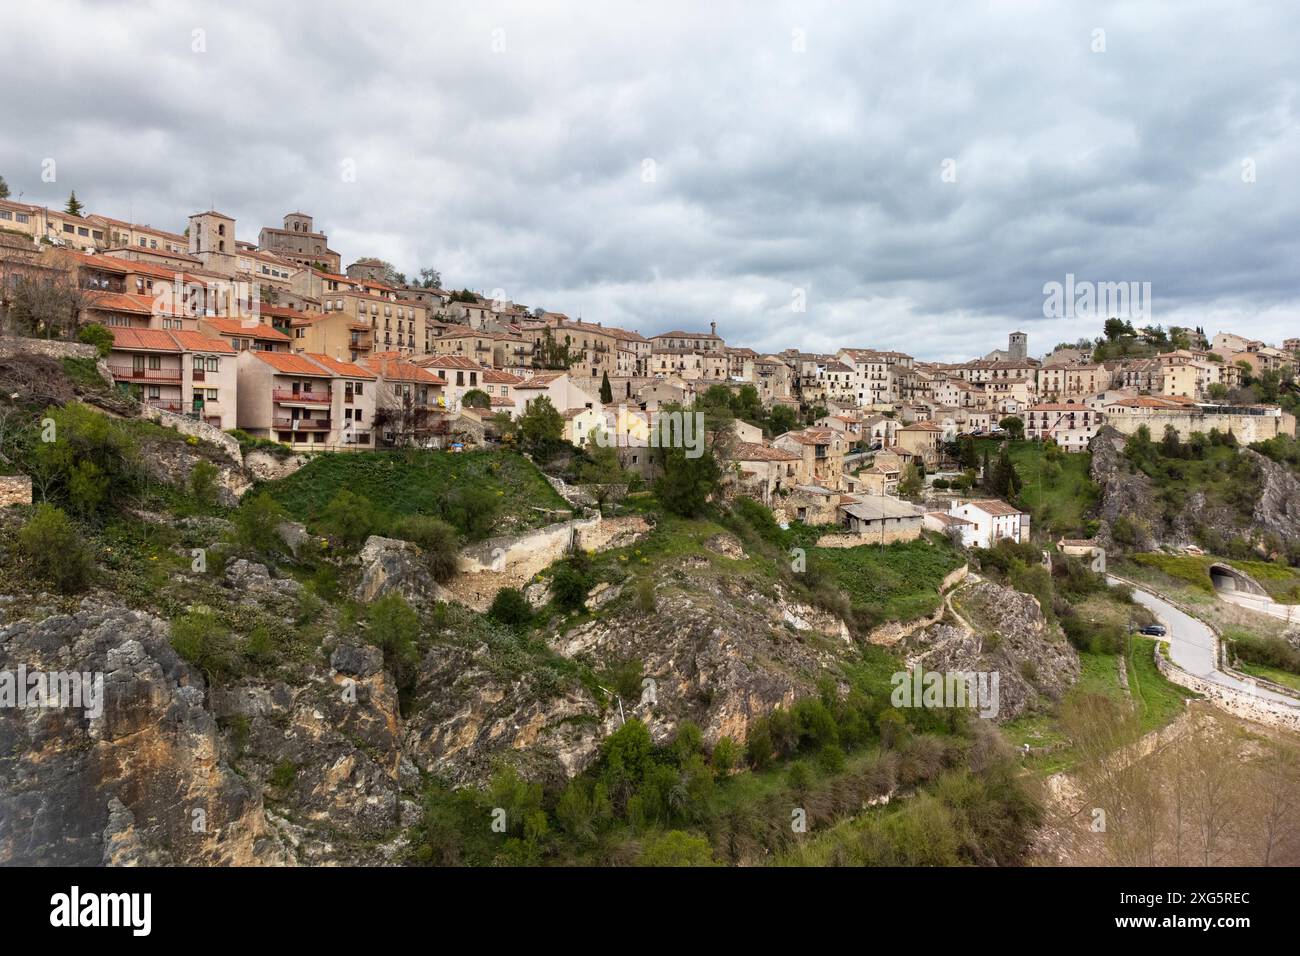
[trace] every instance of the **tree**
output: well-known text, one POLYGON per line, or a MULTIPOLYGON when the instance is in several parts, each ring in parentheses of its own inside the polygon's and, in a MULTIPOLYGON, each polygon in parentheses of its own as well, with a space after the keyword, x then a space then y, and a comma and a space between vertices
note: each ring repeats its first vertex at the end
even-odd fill
POLYGON ((922 476, 914 463, 908 463, 904 469, 898 487, 898 493, 900 497, 911 498, 917 496, 922 488, 922 476))
POLYGON ((518 429, 526 448, 537 457, 549 457, 562 440, 564 428, 564 418, 544 394, 530 401, 524 413, 519 417, 518 429))
POLYGON ((327 505, 322 516, 322 524, 334 535, 350 546, 360 545, 368 537, 378 531, 380 520, 377 509, 369 499, 345 488, 340 490, 327 505))
POLYGON ((47 581, 62 593, 70 593, 84 589, 88 584, 93 571, 93 561, 83 541, 84 537, 64 512, 53 505, 42 503, 37 506, 32 518, 23 526, 18 536, 18 551, 32 574, 47 581))
POLYGON ((463 394, 461 401, 462 407, 485 409, 491 408, 491 398, 487 393, 480 389, 470 389, 463 394))
POLYGON ((0 199, 7 199, 10 195, 10 190, 3 176, 0 176, 0 199))
POLYGON ((778 404, 773 407, 768 418, 767 429, 770 436, 775 436, 783 434, 796 428, 799 424, 796 412, 788 405, 778 404))
POLYGON ((95 346, 101 358, 107 358, 114 343, 113 334, 104 326, 97 323, 89 323, 80 329, 77 336, 79 342, 95 346))
POLYGON ((73 189, 65 206, 65 213, 72 216, 82 217, 84 211, 84 205, 77 199, 75 191, 73 189))
POLYGON ((397 591, 390 591, 371 604, 367 616, 366 638, 383 651, 385 664, 394 675, 400 688, 408 683, 418 659, 418 649, 416 643, 420 629, 419 617, 402 596, 397 591))
POLYGON ((1004 418, 999 422, 999 426, 1004 429, 1012 440, 1022 440, 1024 437, 1024 423, 1022 419, 1016 416, 1009 416, 1004 418))
POLYGON ((7 288, 0 292, 3 296, 5 326, 23 335, 50 338, 70 338, 77 329, 81 313, 87 302, 87 295, 75 282, 71 272, 37 277, 16 272, 8 276, 7 288))
POLYGON ((600 388, 600 400, 604 405, 612 404, 613 400, 613 394, 607 371, 602 371, 602 380, 600 388))
POLYGON ((419 285, 423 288, 440 288, 442 280, 440 272, 432 268, 421 268, 418 273, 420 278, 419 285))
POLYGON ((711 451, 705 451, 697 457, 688 457, 684 448, 671 448, 663 450, 663 475, 654 482, 654 493, 664 507, 670 512, 685 517, 694 517, 703 513, 710 497, 717 489, 722 473, 711 451))
POLYGON ((532 610, 527 600, 517 588, 503 587, 496 595, 488 612, 488 618, 506 627, 519 631, 526 629, 531 622, 532 610))

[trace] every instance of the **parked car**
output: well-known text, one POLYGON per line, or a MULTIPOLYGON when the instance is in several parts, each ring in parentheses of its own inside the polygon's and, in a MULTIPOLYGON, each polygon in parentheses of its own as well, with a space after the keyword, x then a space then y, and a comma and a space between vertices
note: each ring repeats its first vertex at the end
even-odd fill
POLYGON ((1140 627, 1139 633, 1149 636, 1162 637, 1166 635, 1166 629, 1163 625, 1155 624, 1140 627))

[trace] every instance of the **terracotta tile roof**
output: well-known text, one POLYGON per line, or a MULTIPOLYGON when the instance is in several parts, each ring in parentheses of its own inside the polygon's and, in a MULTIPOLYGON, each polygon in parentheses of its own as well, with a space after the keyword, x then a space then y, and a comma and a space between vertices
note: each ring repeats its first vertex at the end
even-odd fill
POLYGON ((525 389, 543 389, 548 388, 550 384, 560 377, 565 372, 554 372, 535 375, 527 380, 523 381, 515 386, 516 390, 525 389))
POLYGON ((352 378, 359 378, 371 380, 375 380, 376 376, 374 372, 359 364, 336 359, 321 353, 300 353, 337 375, 352 378))
POLYGON ((992 516, 1009 516, 1023 514, 1020 510, 1003 501, 994 499, 970 501, 969 506, 977 508, 992 516))
MULTIPOLYGON (((327 378, 332 377, 331 370, 313 361, 314 355, 309 357, 309 353, 292 353, 270 352, 251 350, 246 353, 272 367, 275 371, 285 374, 301 375, 327 378)), ((369 373, 365 373, 367 377, 372 377, 369 373)))
POLYGON ((482 377, 482 381, 486 384, 494 384, 517 385, 523 382, 524 379, 509 373, 493 369, 484 370, 482 377))
POLYGON ((443 386, 447 384, 442 377, 403 358, 397 358, 384 354, 375 354, 365 360, 365 365, 375 371, 387 381, 400 381, 443 386))
POLYGON ((733 460, 740 461, 787 461, 794 462, 801 461, 800 457, 780 449, 755 443, 745 442, 736 442, 733 447, 729 457, 733 460))
POLYGON ((464 356, 444 355, 426 355, 413 360, 417 364, 423 367, 447 368, 480 371, 484 370, 483 366, 464 356))
POLYGON ((261 322, 222 317, 205 317, 200 320, 219 333, 237 336, 280 342, 290 342, 289 336, 267 324, 261 322))
POLYGON ((228 343, 220 339, 208 336, 196 331, 175 330, 170 333, 186 351, 220 352, 221 353, 234 354, 236 350, 228 343))
POLYGON ((87 308, 100 311, 123 312, 145 315, 152 315, 154 300, 152 296, 123 293, 97 292, 91 292, 87 293, 87 308))
POLYGON ((125 350, 141 350, 167 352, 181 352, 182 348, 169 332, 160 330, 110 327, 114 342, 114 348, 125 350))

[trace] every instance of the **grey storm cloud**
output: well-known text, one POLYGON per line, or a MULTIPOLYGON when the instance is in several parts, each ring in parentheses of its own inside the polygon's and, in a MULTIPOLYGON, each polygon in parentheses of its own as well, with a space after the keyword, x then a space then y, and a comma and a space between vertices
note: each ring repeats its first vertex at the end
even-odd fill
POLYGON ((763 349, 880 346, 943 360, 981 354, 1023 327, 1037 350, 1098 332, 1098 322, 1043 318, 1043 283, 1065 279, 1151 282, 1157 322, 1239 330, 1268 340, 1296 334, 1300 141, 1294 48, 1300 36, 1300 9, 1288 4, 1179 3, 608 3, 52 2, 7 5, 0 48, 0 173, 26 200, 59 205, 73 188, 92 211, 180 230, 188 213, 214 206, 237 218, 242 239, 298 207, 312 213, 346 261, 375 254, 409 273, 433 265, 453 284, 649 333, 716 322, 728 341, 763 349), (57 161, 57 182, 42 182, 41 162, 57 161))

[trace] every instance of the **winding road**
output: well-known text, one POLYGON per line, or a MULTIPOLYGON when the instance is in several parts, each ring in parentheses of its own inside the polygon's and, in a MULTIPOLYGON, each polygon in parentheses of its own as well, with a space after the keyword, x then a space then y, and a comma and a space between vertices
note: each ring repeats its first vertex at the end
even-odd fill
POLYGON ((1216 639, 1212 630, 1203 622, 1189 615, 1158 595, 1133 582, 1108 575, 1110 584, 1126 584, 1132 587, 1135 601, 1150 610, 1167 629, 1166 638, 1172 663, 1188 673, 1224 687, 1256 698, 1270 700, 1300 710, 1300 699, 1275 692, 1220 670, 1216 659, 1216 639))

